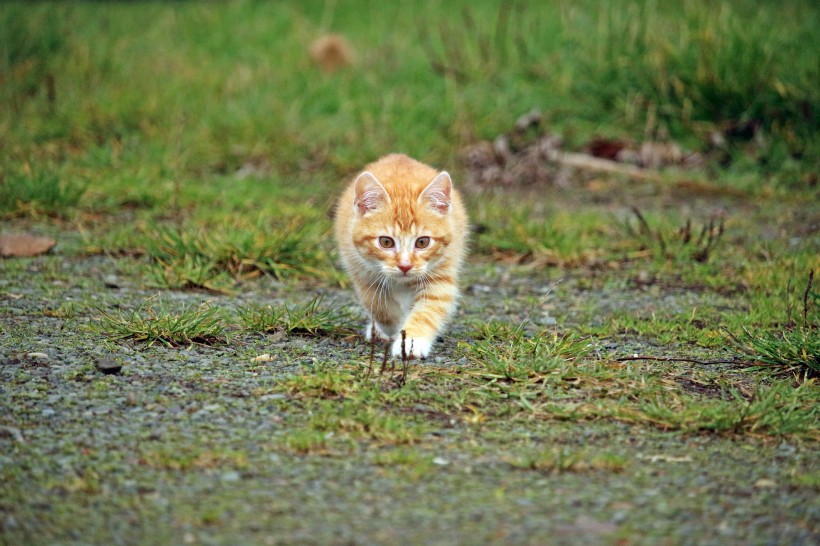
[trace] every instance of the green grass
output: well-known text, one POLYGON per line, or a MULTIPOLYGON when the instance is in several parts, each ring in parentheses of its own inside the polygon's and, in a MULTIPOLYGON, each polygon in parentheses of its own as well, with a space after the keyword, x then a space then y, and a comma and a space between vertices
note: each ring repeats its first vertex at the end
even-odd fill
POLYGON ((62 215, 71 210, 77 205, 86 189, 86 185, 82 183, 62 183, 57 175, 52 172, 33 172, 28 168, 23 172, 9 172, 4 174, 0 170, 0 217, 44 214, 49 215, 62 215))
POLYGON ((529 206, 521 206, 508 200, 485 200, 478 209, 472 221, 487 228, 475 237, 475 251, 504 261, 542 265, 575 267, 595 264, 603 261, 621 259, 629 249, 623 246, 623 253, 618 253, 618 244, 612 249, 612 239, 615 235, 612 219, 598 212, 572 213, 557 210, 535 211, 529 206))
POLYGON ((460 146, 473 136, 490 137, 510 127, 512 118, 535 107, 545 111, 550 126, 579 143, 599 131, 621 136, 666 133, 700 148, 706 133, 726 122, 760 121, 768 143, 749 162, 738 144, 736 167, 726 184, 753 172, 754 184, 809 189, 802 174, 817 167, 816 119, 805 113, 817 110, 817 66, 806 43, 816 41, 816 12, 809 2, 793 2, 784 10, 741 0, 716 6, 703 0, 683 6, 645 2, 563 2, 520 6, 499 2, 381 6, 380 25, 365 24, 355 3, 336 4, 330 13, 331 28, 350 36, 360 62, 352 69, 328 76, 310 65, 305 49, 318 34, 325 9, 319 2, 296 6, 239 1, 205 8, 189 4, 109 5, 100 13, 92 4, 5 4, 0 12, 0 62, 9 76, 0 87, 13 106, 0 112, 0 139, 9 152, 0 167, 10 173, 25 163, 60 163, 65 184, 90 183, 84 206, 138 185, 169 203, 174 190, 169 180, 188 187, 250 167, 262 181, 275 176, 303 186, 303 195, 320 191, 385 151, 401 150, 436 163, 453 165, 460 146), (393 32, 393 21, 418 20, 393 32), (798 176, 781 177, 781 165, 798 176), (767 167, 761 178, 757 161, 767 167))
POLYGON ((226 223, 211 228, 203 227, 194 232, 167 228, 159 229, 148 238, 148 255, 155 262, 154 275, 166 288, 213 288, 225 285, 225 275, 235 279, 250 278, 263 273, 279 278, 295 275, 327 277, 326 268, 325 249, 321 242, 324 235, 311 220, 295 217, 284 223, 260 220, 255 226, 246 222, 226 223))
POLYGON ((731 343, 744 354, 761 365, 783 370, 787 372, 802 371, 815 375, 820 374, 820 331, 816 326, 791 328, 780 332, 770 332, 754 334, 744 329, 740 335, 728 334, 731 343))
POLYGON ((467 356, 479 365, 483 376, 494 380, 517 381, 539 380, 548 375, 557 373, 566 368, 567 363, 583 357, 592 351, 593 343, 588 339, 580 338, 570 333, 562 334, 546 331, 537 332, 532 336, 526 336, 521 328, 502 327, 483 339, 465 345, 464 350, 467 356))
POLYGON ((711 316, 703 317, 695 307, 690 313, 680 313, 654 312, 650 314, 636 313, 620 313, 611 315, 605 324, 593 326, 587 324, 580 327, 584 332, 593 335, 608 335, 639 336, 644 339, 649 339, 660 345, 665 346, 677 347, 684 344, 693 344, 701 347, 720 348, 725 345, 725 338, 719 330, 720 318, 711 316))
POLYGON ((811 82, 817 78, 817 67, 804 64, 806 52, 798 45, 803 39, 814 40, 816 36, 809 26, 793 25, 788 30, 779 23, 793 17, 804 17, 807 24, 817 23, 817 11, 804 12, 809 3, 793 2, 786 12, 759 3, 742 1, 715 4, 697 2, 678 7, 653 3, 612 4, 603 6, 599 18, 599 31, 591 36, 596 52, 581 65, 590 78, 578 82, 577 91, 594 97, 599 103, 645 123, 650 131, 667 130, 677 134, 685 128, 695 129, 699 124, 755 120, 777 137, 764 153, 770 158, 785 153, 818 155, 812 134, 818 119, 804 107, 818 102, 817 88, 811 82), (782 63, 785 55, 793 55, 795 72, 782 63))
POLYGON ((660 227, 653 228, 640 210, 633 206, 632 211, 636 219, 634 223, 628 220, 623 224, 626 234, 632 239, 637 241, 641 250, 647 250, 654 259, 661 261, 673 261, 678 262, 691 261, 705 263, 715 251, 724 233, 724 222, 720 220, 716 221, 712 219, 700 226, 693 226, 691 219, 687 219, 685 223, 676 229, 664 229, 660 227))
MULTIPOLYGON (((813 379, 795 387, 790 380, 773 379, 759 383, 742 371, 712 371, 685 364, 599 361, 587 358, 564 361, 516 375, 497 372, 493 366, 480 363, 455 370, 427 366, 410 369, 406 384, 396 383, 385 377, 366 375, 351 369, 333 369, 293 376, 281 388, 293 396, 297 404, 308 408, 307 425, 311 431, 339 434, 344 445, 336 444, 327 437, 315 449, 340 449, 348 453, 351 441, 379 445, 418 441, 421 432, 415 419, 419 407, 460 426, 477 426, 487 430, 503 429, 532 419, 575 422, 607 420, 688 433, 706 432, 734 437, 747 436, 772 437, 781 436, 817 439, 818 411, 814 402, 817 387, 813 379)), ((514 465, 532 468, 524 458, 515 458, 514 465)), ((314 441, 319 435, 300 434, 299 439, 314 441)), ((597 462, 588 468, 598 468, 597 462)))
POLYGON ((247 455, 237 450, 209 450, 192 446, 176 446, 172 449, 162 446, 154 447, 149 444, 140 448, 138 455, 140 465, 155 469, 162 469, 176 471, 184 471, 197 470, 206 471, 216 468, 231 468, 243 470, 248 468, 247 455))
POLYGON ((747 323, 742 323, 736 334, 728 328, 723 332, 726 338, 733 347, 760 365, 777 371, 803 373, 814 376, 820 373, 820 315, 817 304, 819 298, 813 284, 815 270, 811 268, 802 295, 802 314, 798 317, 793 316, 796 311, 793 300, 794 292, 790 276, 783 298, 779 302, 778 315, 784 318, 769 328, 750 328, 747 323))
POLYGON ((322 336, 332 336, 341 337, 353 335, 359 323, 358 319, 347 309, 332 301, 325 302, 320 295, 301 305, 284 305, 279 307, 267 306, 247 306, 239 309, 240 321, 247 330, 270 333, 277 332, 315 337, 322 336))
POLYGON ((602 471, 621 472, 628 463, 624 457, 610 453, 590 453, 586 450, 572 450, 565 448, 553 448, 548 450, 535 451, 509 459, 508 463, 514 468, 524 470, 530 470, 548 474, 566 472, 583 472, 602 471))
POLYGON ((147 301, 132 311, 112 311, 100 309, 101 319, 100 326, 102 333, 115 340, 124 340, 129 339, 139 342, 146 342, 150 345, 160 343, 172 347, 197 343, 208 345, 227 342, 227 333, 224 319, 221 310, 206 303, 196 306, 184 306, 178 310, 172 310, 167 305, 153 299, 147 301))

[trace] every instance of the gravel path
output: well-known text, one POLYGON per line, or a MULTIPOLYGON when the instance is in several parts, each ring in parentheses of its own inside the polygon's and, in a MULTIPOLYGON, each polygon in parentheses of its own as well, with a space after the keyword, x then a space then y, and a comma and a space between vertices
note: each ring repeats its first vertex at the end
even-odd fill
MULTIPOLYGON (((304 406, 279 387, 290 373, 311 373, 319 364, 365 360, 367 348, 349 340, 235 333, 227 345, 174 348, 105 340, 96 327, 100 309, 132 308, 155 294, 118 270, 116 262, 101 257, 69 258, 57 255, 0 265, 0 411, 0 542, 7 544, 488 544, 816 544, 820 539, 816 444, 787 439, 690 435, 604 421, 559 422, 519 419, 472 427, 454 416, 431 414, 421 441, 407 448, 360 444, 341 452, 301 454, 282 448, 283 440, 305 426, 304 406), (618 462, 610 468, 531 469, 516 462, 521 455, 541 451, 604 453, 618 462), (47 317, 43 311, 73 301, 75 317, 47 317), (796 484, 795 474, 816 476, 814 485, 796 484), (252 357, 269 353, 274 361, 253 365, 252 357), (119 373, 102 373, 105 365, 123 366, 119 373), (403 449, 412 462, 396 462, 403 449)), ((624 288, 617 292, 568 274, 561 282, 521 270, 477 264, 469 266, 464 303, 436 359, 422 366, 465 366, 465 360, 455 348, 471 321, 493 318, 520 322, 528 313, 534 324, 571 326, 582 321, 599 320, 618 309, 688 308, 708 300, 709 305, 737 305, 722 296, 680 289, 624 288)), ((165 292, 157 296, 171 306, 208 300, 229 310, 242 304, 294 302, 318 292, 350 302, 344 291, 260 282, 246 286, 237 297, 165 292)), ((653 347, 640 338, 614 338, 604 349, 620 355, 653 348, 658 354, 679 352, 680 347, 653 347)))

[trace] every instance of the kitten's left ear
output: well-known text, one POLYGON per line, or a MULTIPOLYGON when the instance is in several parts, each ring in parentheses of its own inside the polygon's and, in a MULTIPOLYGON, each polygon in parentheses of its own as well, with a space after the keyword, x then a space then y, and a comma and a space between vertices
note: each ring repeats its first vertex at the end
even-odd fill
POLYGON ((355 189, 354 204, 360 214, 363 215, 378 209, 390 202, 389 196, 383 186, 373 174, 368 171, 363 171, 357 178, 354 183, 355 189))
POLYGON ((451 199, 452 181, 450 175, 445 171, 443 171, 435 177, 422 192, 419 198, 419 203, 425 203, 438 213, 442 214, 448 214, 450 207, 451 199))

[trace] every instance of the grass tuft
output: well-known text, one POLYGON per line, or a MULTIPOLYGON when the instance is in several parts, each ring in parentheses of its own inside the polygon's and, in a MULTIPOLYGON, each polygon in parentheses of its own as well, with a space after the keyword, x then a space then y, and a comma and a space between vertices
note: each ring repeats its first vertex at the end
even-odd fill
POLYGON ((302 305, 291 306, 285 305, 280 307, 266 306, 246 306, 239 310, 240 319, 247 330, 267 333, 281 331, 286 333, 314 337, 328 336, 335 337, 354 335, 357 318, 347 308, 340 306, 334 302, 324 303, 323 298, 319 296, 302 305))
POLYGON ((791 279, 786 294, 787 324, 778 331, 753 332, 744 326, 740 335, 724 330, 725 335, 734 346, 755 361, 766 367, 780 369, 785 372, 805 371, 814 376, 820 375, 820 323, 817 319, 816 307, 817 293, 813 290, 814 270, 810 270, 803 294, 802 324, 798 325, 791 322, 791 279))
POLYGON ((140 465, 155 469, 181 471, 198 470, 209 470, 217 468, 230 468, 242 470, 248 468, 248 461, 245 453, 232 450, 207 450, 200 448, 189 447, 181 448, 176 445, 173 449, 164 447, 147 449, 141 452, 138 459, 140 465))
POLYGON ((593 349, 589 340, 570 333, 562 334, 555 332, 542 331, 532 336, 526 335, 522 328, 514 328, 510 326, 488 326, 484 331, 486 337, 464 347, 468 357, 477 363, 481 369, 478 373, 486 377, 515 381, 525 381, 540 377, 560 370, 567 371, 567 363, 585 356, 593 349))
POLYGON ((738 349, 763 366, 779 368, 786 372, 805 370, 814 375, 820 375, 820 331, 815 327, 797 327, 783 331, 755 334, 744 328, 743 333, 739 336, 726 332, 729 341, 738 349))
POLYGON ((112 313, 101 309, 102 317, 101 328, 104 333, 115 339, 130 339, 151 345, 158 342, 170 347, 193 344, 211 345, 227 341, 227 335, 221 311, 206 303, 196 306, 183 307, 180 311, 174 312, 161 305, 155 308, 150 301, 130 312, 117 311, 112 313))
POLYGON ((424 426, 399 417, 372 405, 364 405, 356 401, 349 401, 318 401, 310 410, 309 427, 314 430, 330 433, 356 441, 371 441, 381 445, 404 445, 417 443, 426 430, 424 426))
POLYGON ((86 189, 86 185, 61 182, 57 174, 41 172, 34 173, 29 171, 21 173, 8 173, 0 176, 0 216, 28 215, 45 214, 59 216, 65 216, 68 210, 76 206, 86 189))
POLYGON ((158 258, 148 270, 148 276, 158 287, 179 290, 202 290, 219 294, 231 294, 231 288, 235 283, 235 279, 226 271, 222 270, 214 260, 208 260, 201 256, 185 254, 170 262, 166 262, 158 258))
POLYGON ((361 390, 361 386, 352 372, 346 370, 326 369, 321 369, 309 374, 292 375, 285 380, 282 385, 285 390, 292 394, 305 398, 340 398, 353 396, 361 390))
POLYGON ((323 432, 314 430, 298 430, 289 434, 284 438, 283 443, 285 449, 299 455, 325 455, 336 452, 330 449, 327 434, 323 432))
POLYGON ((627 464, 626 458, 609 453, 598 453, 592 454, 585 450, 571 450, 567 448, 555 448, 508 459, 507 463, 515 468, 525 470, 532 470, 544 473, 553 474, 568 472, 576 473, 602 470, 604 471, 619 472, 623 471, 627 464))
POLYGON ((476 220, 488 228, 477 237, 477 251, 504 262, 525 263, 538 265, 572 267, 594 264, 604 259, 616 259, 606 249, 611 248, 610 230, 599 214, 569 214, 559 211, 538 214, 529 208, 512 207, 490 202, 483 202, 477 209, 476 220))
POLYGON ((326 255, 322 243, 323 235, 321 223, 297 217, 281 223, 266 223, 262 221, 252 224, 242 221, 228 221, 218 227, 188 231, 166 228, 157 229, 149 241, 147 251, 149 256, 155 260, 156 271, 153 276, 169 288, 202 288, 223 290, 228 278, 250 278, 265 274, 281 279, 291 276, 327 277, 326 255))
POLYGON ((652 256, 658 260, 670 260, 676 262, 682 262, 690 260, 701 263, 707 262, 713 253, 725 230, 723 220, 716 223, 713 218, 699 230, 693 227, 692 222, 688 219, 684 225, 676 230, 670 231, 660 227, 652 228, 646 218, 636 206, 631 209, 637 221, 637 227, 628 221, 624 223, 624 229, 629 236, 638 241, 641 248, 650 251, 652 256))

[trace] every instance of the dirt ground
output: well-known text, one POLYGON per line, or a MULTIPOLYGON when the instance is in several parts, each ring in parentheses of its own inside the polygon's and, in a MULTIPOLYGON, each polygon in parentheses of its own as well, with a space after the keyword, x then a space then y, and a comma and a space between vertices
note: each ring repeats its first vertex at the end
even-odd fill
MULTIPOLYGON (((106 256, 66 257, 58 253, 21 262, 3 262, 0 316, 0 475, 0 539, 5 544, 413 544, 814 544, 820 537, 820 506, 815 485, 798 484, 794 476, 817 471, 817 443, 798 439, 689 433, 603 420, 496 419, 482 426, 469 423, 460 415, 431 411, 422 404, 401 410, 420 414, 427 428, 416 444, 406 447, 364 442, 336 450, 301 453, 283 448, 285 438, 304 427, 306 406, 280 385, 288 375, 313 373, 318 365, 367 361, 368 348, 358 340, 238 333, 225 344, 176 348, 108 340, 98 332, 99 309, 129 309, 155 294, 106 256), (543 468, 519 461, 520 454, 544 451, 591 456, 592 464, 553 463, 543 468), (71 317, 48 317, 43 311, 66 301, 78 302, 78 311, 71 317), (102 374, 96 366, 113 361, 123 366, 119 374, 102 374), (255 354, 272 355, 263 365, 250 365, 255 354), (605 453, 612 463, 595 463, 595 453, 605 453)), ((468 267, 464 302, 436 358, 412 366, 447 368, 468 365, 456 341, 467 341, 469 319, 521 321, 537 301, 532 323, 574 325, 580 321, 604 320, 614 309, 740 305, 730 297, 686 288, 595 285, 584 274, 545 272, 475 262, 468 267)), ((281 304, 321 291, 344 302, 352 299, 344 290, 280 283, 267 279, 247 284, 237 297, 165 291, 156 296, 171 305, 208 300, 229 311, 247 302, 281 304)), ((635 335, 610 338, 604 349, 623 355, 649 351, 657 355, 680 353, 680 346, 658 347, 635 335)))

